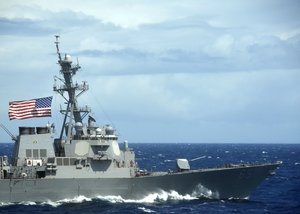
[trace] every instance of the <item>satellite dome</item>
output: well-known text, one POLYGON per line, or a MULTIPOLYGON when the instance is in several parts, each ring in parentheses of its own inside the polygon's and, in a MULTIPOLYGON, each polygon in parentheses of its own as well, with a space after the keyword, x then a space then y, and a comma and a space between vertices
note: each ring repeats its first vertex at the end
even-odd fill
POLYGON ((72 63, 72 59, 70 55, 66 54, 64 60, 65 61, 71 63, 72 63))
POLYGON ((113 135, 114 134, 114 130, 113 127, 108 125, 105 130, 106 135, 113 135))
POLYGON ((99 135, 100 135, 102 131, 101 128, 98 127, 96 130, 96 134, 99 135))

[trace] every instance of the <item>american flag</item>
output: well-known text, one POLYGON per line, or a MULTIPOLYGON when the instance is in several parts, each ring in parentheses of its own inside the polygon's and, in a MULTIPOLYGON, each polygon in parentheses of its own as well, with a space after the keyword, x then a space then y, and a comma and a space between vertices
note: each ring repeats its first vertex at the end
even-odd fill
POLYGON ((51 108, 52 96, 48 97, 21 101, 14 101, 9 103, 9 118, 10 120, 17 119, 24 119, 36 117, 51 117, 51 108))

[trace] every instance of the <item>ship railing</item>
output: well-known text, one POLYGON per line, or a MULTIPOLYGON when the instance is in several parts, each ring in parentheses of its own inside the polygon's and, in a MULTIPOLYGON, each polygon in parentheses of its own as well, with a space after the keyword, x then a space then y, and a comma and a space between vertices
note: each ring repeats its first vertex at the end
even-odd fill
POLYGON ((103 134, 99 135, 95 135, 91 134, 93 135, 87 134, 89 135, 73 135, 73 138, 71 139, 78 140, 118 140, 118 137, 116 136, 111 136, 101 135, 103 134))
MULTIPOLYGON (((273 164, 275 163, 270 161, 268 162, 253 162, 237 163, 238 164, 227 163, 222 166, 218 167, 219 168, 232 168, 247 167, 251 167, 265 165, 273 164)), ((276 161, 275 164, 278 164, 283 163, 280 161, 276 161)))
POLYGON ((83 91, 87 91, 89 88, 88 84, 85 82, 82 83, 84 84, 73 83, 69 86, 63 85, 58 85, 60 86, 55 85, 53 86, 53 90, 56 91, 66 91, 70 90, 70 88, 77 90, 83 91))
MULTIPOLYGON (((91 107, 87 106, 83 106, 85 107, 76 107, 78 108, 74 109, 74 112, 80 112, 87 113, 91 112, 91 107)), ((68 111, 66 109, 62 109, 62 108, 61 106, 60 112, 62 113, 66 113, 68 111)))
POLYGON ((2 156, 0 156, 0 179, 3 179, 4 178, 3 167, 4 157, 2 156))
POLYGON ((270 162, 252 162, 238 163, 232 164, 234 163, 226 163, 222 165, 216 166, 202 167, 199 169, 203 170, 220 169, 231 169, 245 167, 251 167, 267 165, 274 164, 282 164, 282 161, 277 161, 273 162, 269 161, 270 162))

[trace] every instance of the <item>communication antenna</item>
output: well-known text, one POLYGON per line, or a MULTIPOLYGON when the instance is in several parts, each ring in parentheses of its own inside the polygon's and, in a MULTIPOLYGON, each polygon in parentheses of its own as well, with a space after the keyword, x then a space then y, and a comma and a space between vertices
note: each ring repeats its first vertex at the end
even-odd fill
POLYGON ((77 56, 77 64, 79 67, 79 61, 77 56))
POLYGON ((56 39, 55 43, 56 45, 57 52, 59 60, 59 62, 62 60, 61 55, 60 53, 58 43, 59 45, 59 41, 58 41, 60 36, 59 35, 55 35, 56 39))
POLYGON ((13 134, 6 128, 8 127, 6 127, 1 123, 0 122, 0 127, 10 136, 12 140, 17 141, 16 135, 15 137, 13 134))

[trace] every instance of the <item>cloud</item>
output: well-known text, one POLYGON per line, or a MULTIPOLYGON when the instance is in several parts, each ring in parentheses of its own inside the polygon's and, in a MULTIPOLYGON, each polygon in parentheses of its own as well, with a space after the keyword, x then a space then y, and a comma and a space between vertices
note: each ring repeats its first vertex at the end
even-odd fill
POLYGON ((247 140, 252 142, 262 138, 266 143, 267 137, 263 135, 276 129, 280 136, 276 139, 270 137, 268 143, 275 139, 277 143, 285 139, 285 134, 289 133, 289 140, 296 139, 293 131, 300 117, 299 113, 286 109, 297 109, 300 103, 300 96, 296 94, 299 89, 299 70, 290 71, 282 70, 270 70, 262 72, 258 71, 233 73, 192 73, 170 74, 118 76, 105 76, 89 79, 91 88, 86 97, 81 98, 83 103, 89 102, 93 106, 96 118, 107 120, 106 114, 110 114, 108 119, 113 121, 120 132, 131 140, 138 141, 142 139, 152 139, 166 141, 175 141, 183 137, 179 129, 188 134, 185 140, 190 139, 190 135, 203 137, 215 142, 224 140, 230 143, 230 133, 236 137, 247 136, 247 140), (143 127, 151 132, 142 132, 137 135, 135 127, 143 127), (294 127, 290 131, 286 131, 286 126, 294 127), (101 108, 105 109, 107 113, 100 112, 101 108), (253 131, 252 137, 247 133, 253 131), (156 138, 150 134, 155 132, 156 138))
POLYGON ((17 19, 11 20, 2 18, 1 20, 0 18, 0 24, 1 28, 0 31, 0 35, 18 35, 18 34, 23 36, 30 35, 34 36, 43 35, 47 35, 51 33, 54 33, 55 31, 48 28, 41 27, 39 23, 38 25, 35 21, 24 19, 17 19))
POLYGON ((88 25, 102 24, 104 26, 109 26, 101 23, 91 16, 87 15, 83 13, 70 10, 69 9, 61 11, 55 12, 48 9, 43 9, 39 6, 35 5, 16 5, 9 8, 9 10, 2 10, 0 17, 0 23, 1 27, 0 34, 7 35, 12 35, 21 37, 26 36, 42 36, 60 33, 64 33, 68 31, 80 28, 83 28, 88 25))
POLYGON ((87 38, 81 35, 83 38, 78 48, 74 47, 73 54, 88 58, 95 68, 93 60, 96 60, 103 66, 99 61, 111 63, 113 66, 109 65, 107 74, 117 75, 124 74, 135 74, 139 72, 161 73, 199 72, 241 71, 257 69, 264 70, 275 68, 299 68, 299 40, 296 39, 300 34, 296 34, 293 38, 284 39, 272 34, 268 35, 260 34, 256 32, 249 33, 249 29, 217 27, 211 26, 205 17, 194 16, 190 17, 189 16, 181 19, 166 21, 156 24, 145 24, 140 26, 138 30, 114 28, 100 30, 95 26, 100 26, 100 21, 85 28, 88 31, 93 31, 92 35, 87 38), (147 65, 146 69, 135 69, 143 64, 147 65), (118 69, 123 67, 122 71, 117 72, 118 69), (123 66, 118 65, 120 62, 123 66))
POLYGON ((92 49, 90 50, 84 50, 76 53, 76 51, 74 54, 79 56, 92 57, 106 57, 121 58, 125 59, 130 58, 136 59, 137 58, 144 58, 148 55, 146 53, 133 49, 125 49, 115 50, 105 51, 92 49))
MULTIPOLYGON (((297 59, 300 54, 299 48, 300 42, 294 38, 286 40, 282 40, 277 37, 268 37, 258 38, 249 42, 243 38, 239 39, 235 39, 232 35, 225 35, 215 39, 211 44, 200 46, 198 50, 187 50, 186 48, 176 47, 173 49, 153 50, 154 45, 151 40, 147 45, 152 45, 152 51, 137 48, 117 47, 110 50, 94 49, 80 51, 74 54, 98 61, 108 61, 112 64, 107 68, 107 73, 112 75, 146 73, 184 73, 188 72, 192 73, 211 72, 232 72, 252 70, 285 69, 295 69, 300 67, 300 61, 297 59), (116 62, 123 64, 123 68, 117 73, 114 67, 120 68, 116 62), (144 70, 139 69, 143 64, 146 65, 144 70), (264 41, 268 41, 266 44, 264 41), (115 70, 115 72, 110 71, 115 70)), ((93 68, 88 69, 93 73, 93 68)))
MULTIPOLYGON (((299 142, 299 100, 300 44, 299 2, 291 0, 287 3, 280 1, 232 1, 224 3, 217 1, 128 1, 54 1, 50 3, 43 1, 10 1, 0 5, 0 50, 1 118, 11 126, 28 123, 32 124, 37 121, 7 121, 7 105, 9 101, 45 96, 52 93, 52 76, 59 74, 53 34, 60 34, 60 52, 71 54, 75 64, 77 56, 82 69, 77 75, 75 81, 87 80, 92 90, 80 98, 80 103, 90 103, 99 122, 105 118, 97 109, 99 103, 109 114, 124 135, 135 141, 185 141, 232 142, 249 141, 253 142, 266 141, 270 142, 277 141, 299 142)), ((53 119, 60 122, 58 113, 53 119)), ((59 110, 59 99, 54 107, 59 110)))
MULTIPOLYGON (((275 121, 294 120, 294 116, 288 112, 281 112, 285 105, 290 105, 293 109, 299 102, 295 92, 299 89, 297 78, 300 75, 297 70, 292 71, 278 70, 270 70, 262 72, 258 71, 234 73, 217 73, 195 74, 184 73, 180 74, 170 74, 122 76, 105 76, 92 79, 89 81, 91 85, 96 85, 101 82, 101 88, 94 87, 91 91, 95 95, 100 93, 105 105, 109 105, 108 109, 112 109, 115 111, 121 110, 121 115, 137 116, 150 120, 154 116, 138 112, 141 111, 145 112, 156 112, 158 118, 164 115, 169 119, 178 117, 187 120, 193 120, 246 121, 255 123, 264 119, 267 123, 272 123, 275 121), (291 93, 293 98, 285 96, 287 90, 291 93), (136 110, 128 111, 132 106, 136 106, 136 110), (118 96, 121 90, 124 96, 118 96), (121 98, 115 101, 114 97, 121 98), (270 116, 277 112, 275 117, 270 116), (130 111, 133 115, 127 115, 130 111), (270 110, 269 106, 274 106, 270 110), (152 110, 157 108, 157 112, 152 110)), ((90 96, 87 100, 94 100, 90 96)))
MULTIPOLYGON (((153 22, 141 22, 138 29, 123 29, 106 20, 102 20, 94 14, 93 10, 79 11, 73 11, 66 9, 57 11, 53 9, 42 9, 38 6, 15 6, 10 10, 17 12, 22 10, 25 15, 13 19, 1 18, 2 27, 0 33, 5 34, 38 36, 40 34, 44 36, 59 33, 67 36, 75 34, 81 44, 77 47, 73 46, 71 52, 80 56, 97 58, 107 60, 111 62, 124 58, 127 66, 132 59, 134 64, 138 61, 132 58, 139 58, 140 63, 153 64, 155 69, 160 63, 163 69, 157 69, 153 73, 171 72, 199 72, 222 71, 230 71, 277 68, 285 67, 294 68, 300 67, 297 58, 299 54, 299 42, 289 42, 300 34, 296 34, 293 38, 281 39, 270 31, 269 35, 261 34, 251 26, 245 27, 220 26, 211 24, 211 16, 205 15, 200 16, 191 14, 186 16, 161 19, 159 23, 153 22), (89 40, 94 42, 89 44, 85 34, 89 34, 89 40), (192 62, 192 66, 186 65, 192 62), (170 69, 164 69, 169 65, 170 69)), ((224 11, 231 12, 235 9, 229 6, 220 14, 224 16, 224 11)), ((119 7, 124 11, 128 4, 119 7)), ((234 23, 244 24, 238 21, 230 20, 234 23)), ((263 16, 259 10, 257 16, 263 16)), ((137 8, 145 8, 145 6, 137 6, 137 8)), ((128 71, 124 71, 127 75, 132 71, 128 71)), ((137 70, 133 68, 133 75, 137 70)), ((257 7, 251 4, 252 9, 257 7)), ((179 7, 175 3, 173 7, 179 7)))

